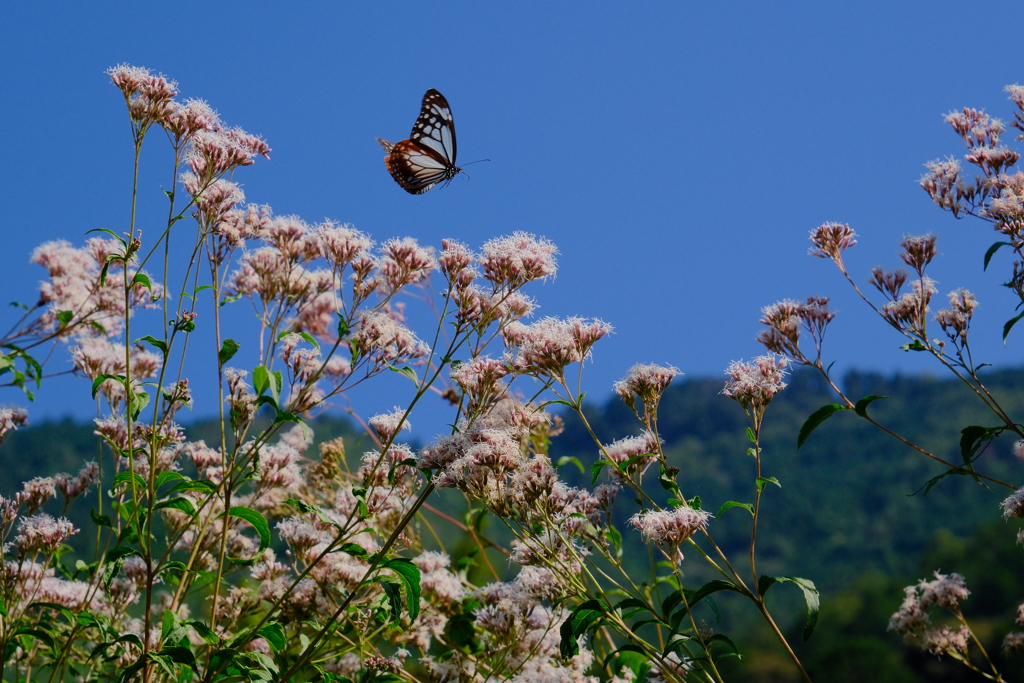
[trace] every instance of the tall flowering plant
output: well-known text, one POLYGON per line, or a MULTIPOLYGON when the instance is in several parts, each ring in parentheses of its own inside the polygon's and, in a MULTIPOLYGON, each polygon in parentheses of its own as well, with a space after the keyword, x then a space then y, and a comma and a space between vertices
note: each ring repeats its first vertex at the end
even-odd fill
MULTIPOLYGON (((926 353, 960 380, 967 391, 993 415, 989 425, 969 425, 962 428, 958 462, 943 457, 900 435, 869 414, 869 405, 885 396, 848 397, 830 376, 821 351, 826 329, 835 316, 826 297, 810 297, 804 302, 785 300, 764 308, 761 322, 766 326, 758 340, 793 363, 816 369, 842 402, 824 406, 806 420, 797 443, 801 445, 820 424, 838 412, 850 410, 900 442, 940 465, 942 470, 922 487, 925 494, 948 476, 967 476, 993 489, 1013 492, 1000 505, 1004 519, 1024 518, 1024 488, 986 474, 978 462, 994 439, 1004 434, 1016 439, 1015 453, 1024 454, 1024 428, 986 385, 981 371, 987 364, 976 359, 970 343, 971 325, 978 302, 974 294, 960 287, 947 293, 948 306, 933 312, 931 303, 940 290, 926 272, 938 253, 935 234, 903 237, 900 257, 906 269, 873 268, 868 283, 882 298, 874 301, 852 278, 844 261, 844 253, 857 243, 856 234, 847 224, 827 223, 812 231, 810 255, 831 260, 858 295, 884 322, 905 337, 904 351, 926 353)), ((979 110, 968 108, 947 114, 945 120, 968 147, 964 159, 976 172, 971 178, 958 158, 930 161, 920 184, 933 201, 956 218, 971 216, 990 223, 1000 237, 984 254, 985 269, 1002 248, 1009 247, 1015 258, 1006 286, 1024 303, 1024 174, 1016 167, 1021 154, 1001 142, 1007 124, 979 110)), ((923 651, 951 658, 989 680, 1005 680, 960 609, 960 603, 970 595, 962 575, 934 573, 936 579, 905 588, 905 600, 889 621, 889 628, 923 651), (947 623, 934 625, 928 610, 936 605, 948 614, 947 623)), ((1014 85, 1005 88, 1016 108, 1011 126, 1024 134, 1024 86, 1014 85)), ((1003 638, 1003 652, 1018 656, 1024 653, 1024 633, 1010 632, 1003 638)), ((1002 336, 1005 343, 1023 313, 1006 320, 1002 336)), ((1018 624, 1024 624, 1024 604, 1016 609, 1018 624)), ((1005 596, 1006 600, 1019 601, 1023 596, 1005 596)))
MULTIPOLYGON (((686 499, 658 432, 658 406, 677 368, 637 364, 614 389, 637 418, 636 434, 595 445, 591 488, 570 487, 558 474, 550 446, 561 425, 546 409, 555 404, 574 412, 595 435, 583 409, 582 367, 597 342, 612 330, 604 321, 574 317, 526 321, 538 305, 526 292, 531 283, 555 276, 557 249, 545 239, 521 232, 487 241, 477 249, 450 239, 435 249, 403 237, 378 243, 350 225, 274 215, 269 207, 247 203, 234 175, 272 151, 263 139, 224 124, 208 103, 178 99, 177 84, 146 69, 122 65, 108 71, 127 105, 135 172, 126 231, 93 235, 83 247, 49 241, 32 256, 50 274, 39 301, 3 340, 0 370, 24 389, 44 376, 37 349, 63 344, 97 404, 95 431, 107 454, 72 474, 33 479, 13 498, 0 498, 0 638, 4 680, 165 681, 608 681, 724 681, 719 662, 738 653, 732 640, 708 626, 715 593, 730 593, 751 601, 805 680, 810 680, 764 601, 776 582, 798 586, 806 601, 805 639, 815 627, 819 597, 810 579, 757 574, 756 545, 762 498, 773 479, 759 444, 768 403, 784 386, 787 350, 730 366, 724 392, 749 416, 752 502, 722 501, 713 516, 697 497, 686 499), (314 444, 308 419, 347 397, 352 388, 394 373, 408 379, 414 391, 403 407, 364 420, 372 449, 353 457, 343 439, 314 444), (164 228, 144 241, 134 205, 144 142, 162 131, 171 148, 173 178, 164 228), (219 434, 210 442, 189 439, 177 420, 181 408, 193 408, 194 353, 215 358, 219 434), (427 394, 447 399, 454 414, 450 432, 417 450, 400 439, 427 394), (475 585, 464 562, 453 564, 427 513, 468 535, 494 581, 475 585), (712 538, 713 519, 735 508, 751 515, 749 553, 730 558, 712 538), (94 487, 92 555, 72 558, 66 542, 79 531, 62 514, 94 487), (437 311, 437 327, 420 336, 410 328, 404 313, 410 292, 437 311), (468 507, 465 525, 428 502, 444 488, 460 491, 468 507), (257 327, 231 329, 221 318, 225 306, 251 306, 257 327), (684 562, 705 562, 719 577, 699 586, 687 584, 684 562), (509 544, 483 536, 477 522, 488 512, 505 527, 509 544), (515 570, 509 578, 492 559, 505 556, 515 570), (150 325, 146 309, 156 310, 164 324, 150 325)), ((27 423, 24 410, 0 410, 0 436, 27 423)))

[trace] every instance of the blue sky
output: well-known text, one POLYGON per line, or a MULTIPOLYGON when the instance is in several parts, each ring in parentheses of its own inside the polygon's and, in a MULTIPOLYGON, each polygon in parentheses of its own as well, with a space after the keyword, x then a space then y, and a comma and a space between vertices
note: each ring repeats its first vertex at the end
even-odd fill
MULTIPOLYGON (((806 256, 808 230, 825 221, 849 222, 862 237, 848 260, 860 283, 873 265, 897 266, 896 246, 901 235, 937 232, 942 256, 931 272, 942 292, 964 285, 979 295, 974 344, 982 357, 998 366, 1019 364, 1021 331, 1004 348, 999 339, 1002 323, 1013 315, 1011 296, 998 285, 1010 267, 1005 260, 983 274, 981 257, 996 235, 978 220, 957 221, 932 205, 917 183, 925 161, 963 151, 941 114, 967 104, 1012 119, 1003 86, 1024 79, 1024 61, 1005 56, 992 35, 1000 26, 1024 26, 1024 4, 993 1, 980 17, 961 2, 839 3, 311 3, 5 3, 0 11, 2 252, 1 300, 31 301, 43 270, 26 262, 33 247, 58 237, 80 243, 90 228, 126 229, 132 147, 122 100, 103 70, 121 62, 152 68, 178 80, 182 96, 206 98, 228 123, 265 136, 274 153, 236 176, 251 202, 270 204, 276 213, 349 222, 378 239, 410 235, 429 245, 451 236, 476 246, 493 237, 524 229, 550 238, 561 248, 559 277, 533 289, 542 315, 602 317, 617 331, 599 344, 583 380, 591 396, 604 396, 633 362, 671 363, 690 376, 720 375, 730 361, 762 353, 754 340, 760 308, 783 298, 827 294, 840 314, 827 339, 827 356, 843 368, 922 372, 931 366, 896 349, 903 342, 855 300, 830 263, 806 256), (419 196, 406 195, 387 175, 375 137, 406 138, 426 88, 445 93, 455 113, 461 162, 490 158, 469 168, 471 179, 419 196)), ((31 416, 91 415, 86 381, 60 379, 41 390, 31 416)), ((160 184, 169 176, 157 138, 144 161, 142 211, 161 216, 160 184)), ((400 396, 366 398, 367 414, 401 402, 400 396)), ((201 398, 198 414, 213 413, 213 403, 201 398)), ((25 404, 11 391, 0 402, 25 404)))

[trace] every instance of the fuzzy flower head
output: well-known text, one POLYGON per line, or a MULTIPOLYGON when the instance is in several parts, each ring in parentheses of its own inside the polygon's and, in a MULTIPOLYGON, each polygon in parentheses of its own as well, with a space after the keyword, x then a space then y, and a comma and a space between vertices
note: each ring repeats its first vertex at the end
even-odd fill
POLYGON ((44 513, 22 518, 14 544, 24 556, 36 552, 52 553, 72 535, 78 531, 67 518, 56 519, 44 513))
POLYGON ((28 424, 28 414, 26 410, 22 408, 0 408, 0 444, 7 434, 28 424))
POLYGON ((961 178, 962 166, 957 159, 951 157, 944 160, 936 159, 925 164, 928 171, 920 180, 920 185, 940 208, 951 211, 955 217, 965 210, 962 200, 968 196, 969 190, 961 178))
POLYGON ((575 317, 562 320, 550 317, 530 325, 514 322, 503 328, 503 334, 507 345, 516 351, 506 358, 518 373, 557 377, 562 375, 566 366, 575 362, 581 362, 589 356, 595 342, 613 330, 610 325, 600 320, 588 320, 575 317))
POLYGON ((937 254, 936 243, 938 236, 927 234, 925 235, 905 237, 901 243, 902 251, 899 255, 903 261, 922 277, 925 269, 937 254))
POLYGON ((856 234, 847 224, 833 223, 826 223, 811 231, 810 236, 813 246, 809 251, 810 255, 822 258, 829 258, 837 263, 841 262, 843 251, 857 243, 856 234))
POLYGON ((1004 520, 1011 517, 1024 518, 1024 486, 1013 494, 1001 502, 1000 507, 1002 508, 1004 520))
POLYGON ((634 404, 634 397, 639 396, 645 406, 656 406, 662 394, 667 388, 674 377, 682 374, 678 369, 672 366, 661 366, 654 364, 636 364, 630 368, 626 377, 615 383, 614 390, 624 402, 632 408, 634 404))
POLYGON ((391 413, 375 415, 368 420, 369 424, 373 427, 382 443, 387 443, 391 441, 398 432, 404 429, 411 430, 411 423, 405 417, 407 412, 397 407, 391 413))
POLYGON ((486 278, 499 288, 514 289, 530 281, 554 276, 557 271, 557 263, 555 256, 558 252, 556 246, 550 241, 525 232, 517 232, 510 236, 492 239, 484 244, 479 262, 486 278))
POLYGON ((956 344, 962 344, 967 337, 974 309, 979 305, 974 294, 963 288, 959 288, 949 293, 950 307, 939 311, 935 314, 935 318, 949 338, 956 344))
POLYGON ((733 361, 725 372, 730 377, 721 393, 735 400, 746 410, 753 410, 755 414, 761 414, 776 394, 786 386, 783 380, 789 360, 775 355, 765 355, 756 358, 749 362, 733 361))
POLYGON ((700 529, 705 528, 708 520, 712 516, 708 512, 685 506, 667 510, 647 510, 633 516, 628 522, 640 530, 645 540, 662 548, 674 563, 683 560, 681 549, 682 544, 700 529))
POLYGON ((162 75, 153 75, 150 69, 122 64, 106 70, 112 81, 122 92, 125 97, 137 141, 152 124, 162 124, 175 109, 173 99, 177 92, 177 84, 162 75))

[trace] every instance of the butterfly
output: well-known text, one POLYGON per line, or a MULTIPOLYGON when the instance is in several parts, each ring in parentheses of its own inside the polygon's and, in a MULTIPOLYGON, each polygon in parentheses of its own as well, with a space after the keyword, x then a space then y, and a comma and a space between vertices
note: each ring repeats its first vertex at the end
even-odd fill
POLYGON ((420 113, 414 125, 409 139, 395 143, 377 138, 387 154, 384 159, 387 170, 401 187, 411 194, 423 194, 439 183, 448 184, 462 169, 455 166, 456 152, 456 138, 451 109, 445 97, 435 89, 429 89, 424 96, 420 113))

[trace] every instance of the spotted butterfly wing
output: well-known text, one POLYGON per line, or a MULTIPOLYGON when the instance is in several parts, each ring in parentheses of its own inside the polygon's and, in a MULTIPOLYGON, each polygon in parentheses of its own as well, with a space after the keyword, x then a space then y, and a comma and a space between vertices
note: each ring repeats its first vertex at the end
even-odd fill
POLYGON ((456 138, 451 109, 443 95, 435 89, 431 89, 424 96, 420 114, 414 125, 409 139, 394 143, 377 138, 387 154, 384 159, 387 170, 401 187, 411 194, 423 194, 440 182, 447 185, 462 170, 455 166, 456 152, 456 138))

